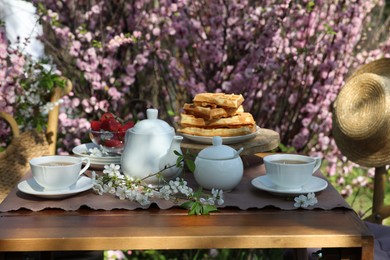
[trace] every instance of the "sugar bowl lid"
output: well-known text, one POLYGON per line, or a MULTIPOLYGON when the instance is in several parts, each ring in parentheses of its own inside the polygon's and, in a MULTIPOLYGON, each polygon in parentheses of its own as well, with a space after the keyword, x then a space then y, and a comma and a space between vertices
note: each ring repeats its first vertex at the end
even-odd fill
POLYGON ((222 160, 233 159, 239 156, 240 153, 242 152, 243 148, 241 148, 237 151, 231 147, 226 145, 222 145, 222 138, 219 136, 214 136, 212 139, 212 146, 205 148, 199 152, 198 157, 205 159, 212 160, 222 160))
POLYGON ((158 110, 156 109, 147 109, 146 114, 147 112, 147 119, 142 120, 137 122, 134 127, 130 129, 132 133, 141 134, 165 134, 174 132, 174 129, 166 122, 160 119, 158 119, 158 110))

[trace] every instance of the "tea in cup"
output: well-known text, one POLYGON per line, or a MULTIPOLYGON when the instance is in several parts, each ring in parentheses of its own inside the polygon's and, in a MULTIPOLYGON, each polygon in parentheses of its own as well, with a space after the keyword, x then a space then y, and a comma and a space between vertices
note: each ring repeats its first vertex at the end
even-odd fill
POLYGON ((321 159, 302 155, 292 154, 272 154, 274 155, 264 156, 264 163, 266 170, 266 174, 271 181, 279 188, 287 190, 300 190, 303 185, 307 184, 310 180, 314 172, 318 170, 321 165, 321 159))
POLYGON ((86 171, 90 167, 90 162, 89 158, 76 157, 70 156, 66 156, 55 155, 51 156, 45 156, 34 158, 29 162, 32 171, 32 175, 35 181, 46 190, 62 190, 67 189, 71 186, 76 183, 80 175, 86 171), (84 161, 85 167, 81 168, 84 161))

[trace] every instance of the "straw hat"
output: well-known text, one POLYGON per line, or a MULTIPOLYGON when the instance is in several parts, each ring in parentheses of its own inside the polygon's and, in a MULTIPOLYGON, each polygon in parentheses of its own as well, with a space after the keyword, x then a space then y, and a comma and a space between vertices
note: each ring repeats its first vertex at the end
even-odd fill
POLYGON ((383 58, 364 65, 357 69, 346 81, 345 85, 341 90, 334 104, 333 119, 333 134, 337 145, 340 151, 350 160, 362 166, 371 167, 378 167, 390 164, 390 59, 383 58))

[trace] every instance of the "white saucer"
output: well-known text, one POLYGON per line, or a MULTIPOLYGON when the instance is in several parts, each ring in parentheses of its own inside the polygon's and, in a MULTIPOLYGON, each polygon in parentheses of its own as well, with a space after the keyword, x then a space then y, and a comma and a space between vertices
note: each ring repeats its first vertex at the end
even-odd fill
POLYGON ((103 161, 96 160, 92 160, 90 159, 91 166, 92 165, 98 165, 102 166, 111 164, 112 163, 117 164, 121 164, 121 161, 119 157, 119 160, 103 161))
POLYGON ((83 157, 88 157, 90 160, 91 164, 102 165, 113 163, 118 164, 120 164, 121 159, 120 155, 115 156, 105 155, 101 157, 94 156, 90 155, 89 150, 94 148, 98 146, 93 143, 88 143, 80 145, 79 145, 73 148, 72 151, 75 155, 83 157))
POLYGON ((312 179, 299 190, 286 190, 277 186, 269 179, 267 175, 263 176, 262 176, 254 178, 251 182, 253 186, 261 190, 262 190, 278 195, 296 195, 305 194, 313 192, 318 192, 323 190, 328 186, 328 182, 318 177, 312 176, 312 179))
POLYGON ((53 191, 46 191, 32 178, 20 182, 17 186, 20 191, 27 194, 33 195, 44 198, 55 199, 63 198, 68 197, 81 192, 91 189, 93 184, 91 179, 82 175, 77 182, 67 189, 63 190, 53 191))
MULTIPOLYGON (((222 137, 222 143, 225 144, 232 144, 241 142, 249 140, 255 137, 259 131, 260 129, 258 126, 256 132, 245 135, 237 136, 226 137, 222 137)), ((212 141, 213 137, 211 136, 201 136, 193 135, 182 133, 180 133, 182 136, 192 141, 199 143, 208 144, 212 144, 212 141)))

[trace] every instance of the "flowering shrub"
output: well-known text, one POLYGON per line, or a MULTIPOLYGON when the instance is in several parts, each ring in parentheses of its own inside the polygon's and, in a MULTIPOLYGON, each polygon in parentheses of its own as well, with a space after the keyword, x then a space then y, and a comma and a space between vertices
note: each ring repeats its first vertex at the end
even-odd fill
MULTIPOLYGON (((55 103, 50 102, 52 93, 55 87, 65 87, 65 82, 54 69, 46 69, 45 65, 50 65, 50 61, 46 60, 34 61, 29 55, 24 55, 20 49, 9 46, 5 35, 4 27, 0 27, 0 110, 12 114, 22 130, 30 129, 34 128, 41 132, 46 127, 48 114, 55 106, 62 102, 61 99, 55 103)), ((3 141, 7 139, 9 132, 5 126, 5 122, 1 121, 0 136, 3 141)), ((6 146, 6 141, 0 144, 1 147, 6 146)))
POLYGON ((48 51, 63 74, 74 81, 74 93, 65 100, 60 118, 63 135, 63 150, 67 151, 81 143, 89 126, 88 121, 98 117, 106 111, 114 111, 121 117, 143 118, 144 107, 153 106, 160 109, 163 118, 175 126, 181 106, 200 91, 242 93, 246 99, 244 108, 253 114, 259 126, 274 129, 280 133, 282 143, 288 147, 294 147, 297 152, 324 157, 329 175, 345 175, 354 164, 348 164, 339 152, 331 135, 331 107, 350 69, 374 59, 389 55, 390 38, 381 36, 379 27, 388 23, 373 18, 384 5, 383 1, 346 0, 339 2, 319 0, 282 1, 272 0, 260 1, 188 0, 170 1, 141 0, 135 1, 101 1, 97 0, 81 1, 34 0, 45 26, 45 32, 42 38, 48 51))

